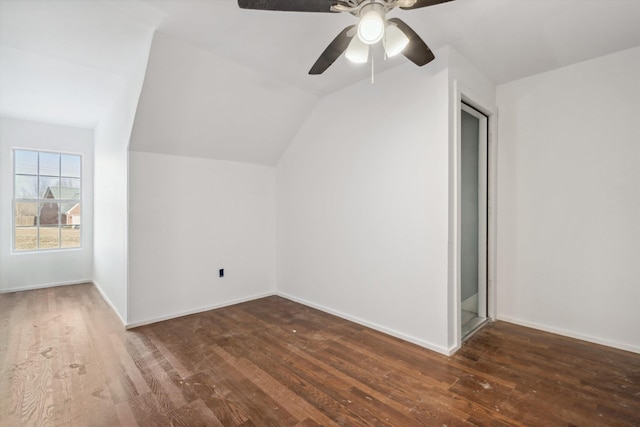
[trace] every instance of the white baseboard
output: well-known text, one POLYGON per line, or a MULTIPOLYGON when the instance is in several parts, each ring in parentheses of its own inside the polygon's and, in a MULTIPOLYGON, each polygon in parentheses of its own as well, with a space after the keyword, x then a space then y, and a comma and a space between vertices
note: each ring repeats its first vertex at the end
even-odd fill
POLYGON ((622 343, 617 342, 572 331, 568 330, 519 319, 503 315, 498 315, 496 319, 510 323, 560 335, 585 341, 610 347, 640 354, 640 346, 622 343))
POLYGON ((247 297, 206 306, 184 311, 174 313, 167 315, 133 322, 125 324, 126 329, 131 329, 142 326, 159 322, 176 318, 208 311, 220 308, 234 305, 255 300, 258 299, 275 295, 274 291, 270 291, 268 292, 254 295, 247 297))
POLYGON ((0 289, 0 293, 7 293, 24 291, 42 289, 61 286, 66 286, 82 284, 87 283, 92 283, 92 279, 83 279, 85 280, 76 281, 62 282, 43 284, 26 286, 24 287, 9 288, 5 289, 0 289))
POLYGON ((125 320, 116 308, 115 306, 110 299, 105 293, 99 283, 94 280, 92 282, 102 297, 103 299, 116 315, 118 317, 124 327, 126 325, 126 321, 125 320))
POLYGON ((306 300, 281 291, 276 290, 276 295, 315 309, 367 327, 425 348, 448 356, 454 353, 457 348, 456 347, 448 348, 441 347, 434 344, 394 330, 385 327, 326 307, 306 300))
POLYGON ((130 329, 167 320, 238 304, 270 296, 277 295, 301 304, 336 316, 370 328, 447 356, 452 354, 457 350, 457 346, 449 348, 442 347, 429 342, 359 318, 311 302, 280 291, 271 291, 246 297, 184 311, 177 312, 167 315, 127 323, 104 292, 99 283, 91 279, 82 282, 60 283, 14 289, 10 289, 0 290, 0 293, 4 293, 45 288, 50 287, 88 283, 93 284, 103 299, 120 320, 126 329, 130 329))
POLYGON ((461 307, 463 311, 468 311, 473 313, 477 313, 478 307, 478 295, 477 293, 462 302, 461 307))

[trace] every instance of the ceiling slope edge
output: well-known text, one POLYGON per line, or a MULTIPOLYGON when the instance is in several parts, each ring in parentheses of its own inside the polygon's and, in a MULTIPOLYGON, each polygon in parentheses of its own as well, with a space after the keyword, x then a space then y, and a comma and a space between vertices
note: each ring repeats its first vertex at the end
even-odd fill
POLYGON ((245 66, 222 57, 208 50, 190 44, 157 31, 154 36, 131 139, 130 150, 192 157, 196 157, 252 163, 273 166, 277 161, 301 124, 319 100, 317 96, 273 79, 245 66))

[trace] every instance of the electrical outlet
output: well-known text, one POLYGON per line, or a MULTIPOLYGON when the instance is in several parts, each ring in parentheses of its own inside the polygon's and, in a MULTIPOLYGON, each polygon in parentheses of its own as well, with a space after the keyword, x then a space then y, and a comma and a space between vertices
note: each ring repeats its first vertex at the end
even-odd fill
POLYGON ((224 269, 219 269, 219 277, 222 278, 224 277, 224 269))

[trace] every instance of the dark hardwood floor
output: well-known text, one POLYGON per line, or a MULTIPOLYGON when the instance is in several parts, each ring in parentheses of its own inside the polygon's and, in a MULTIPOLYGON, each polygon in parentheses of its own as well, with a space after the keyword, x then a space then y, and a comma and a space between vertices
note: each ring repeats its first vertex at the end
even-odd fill
POLYGON ((640 355, 500 322, 489 325, 471 338, 455 356, 447 357, 276 296, 126 331, 91 283, 0 295, 0 426, 39 425, 72 426, 302 426, 333 425, 418 426, 522 425, 531 426, 640 426, 640 355))

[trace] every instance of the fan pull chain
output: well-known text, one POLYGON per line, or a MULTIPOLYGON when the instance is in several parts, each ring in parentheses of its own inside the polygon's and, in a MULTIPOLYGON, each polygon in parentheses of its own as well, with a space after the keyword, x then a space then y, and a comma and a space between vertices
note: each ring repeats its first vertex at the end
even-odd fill
POLYGON ((371 83, 373 86, 374 82, 374 57, 375 56, 371 55, 371 83))

